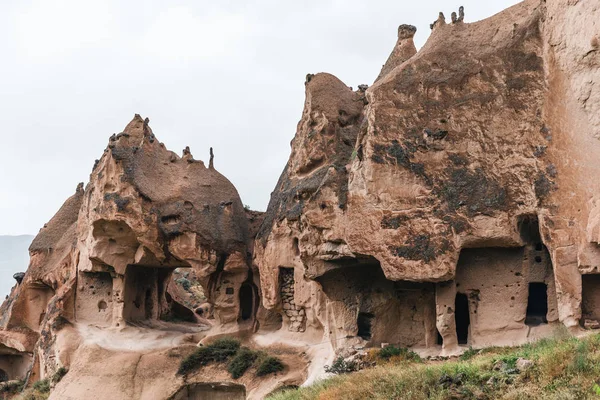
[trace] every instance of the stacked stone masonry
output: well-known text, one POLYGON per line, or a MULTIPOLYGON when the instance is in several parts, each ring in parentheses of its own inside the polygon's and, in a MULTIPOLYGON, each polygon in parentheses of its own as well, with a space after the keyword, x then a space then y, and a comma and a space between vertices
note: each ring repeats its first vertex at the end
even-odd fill
POLYGON ((304 332, 306 323, 306 315, 303 307, 296 305, 294 297, 294 270, 291 268, 280 268, 280 288, 282 307, 283 313, 287 322, 288 330, 295 332, 304 332))

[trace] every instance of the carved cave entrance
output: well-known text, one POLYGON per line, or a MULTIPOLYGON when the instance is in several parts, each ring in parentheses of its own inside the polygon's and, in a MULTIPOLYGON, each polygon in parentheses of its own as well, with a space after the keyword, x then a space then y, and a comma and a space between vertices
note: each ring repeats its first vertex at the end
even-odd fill
POLYGON ((124 280, 123 299, 124 303, 123 316, 125 320, 131 322, 138 321, 164 319, 174 322, 179 321, 196 322, 193 311, 176 302, 167 291, 168 284, 174 268, 168 268, 137 266, 130 265, 127 268, 124 280))
POLYGON ((386 278, 378 261, 373 258, 340 260, 335 262, 337 267, 328 271, 317 279, 328 299, 329 319, 329 326, 334 327, 330 333, 333 341, 353 336, 363 338, 373 347, 383 343, 392 343, 407 347, 435 345, 437 337, 435 322, 435 290, 433 284, 401 281, 391 281, 386 278))
POLYGON ((458 344, 468 344, 469 336, 470 319, 469 308, 469 301, 467 295, 462 293, 457 293, 455 301, 455 318, 456 332, 458 344))
POLYGON ((358 336, 365 340, 370 340, 372 336, 372 326, 374 315, 370 313, 361 312, 358 314, 357 325, 358 330, 357 335, 358 336))
POLYGON ((243 321, 251 320, 254 314, 255 304, 255 288, 250 282, 246 282, 241 285, 239 292, 240 314, 240 319, 243 321))
POLYGON ((513 343, 525 340, 529 334, 529 327, 534 327, 558 320, 557 303, 553 269, 549 252, 541 241, 537 218, 533 216, 524 216, 519 223, 520 234, 525 245, 521 247, 496 247, 466 248, 461 250, 457 267, 455 280, 457 293, 462 294, 456 296, 456 332, 459 343, 479 346, 492 345, 504 341, 513 343))
POLYGON ((582 276, 582 314, 581 323, 584 324, 585 320, 591 320, 600 321, 600 274, 587 274, 582 276))
POLYGON ((525 323, 530 326, 536 326, 542 324, 547 323, 548 303, 548 287, 546 283, 540 282, 530 282, 529 287, 528 302, 525 323))
POLYGON ((173 395, 168 398, 171 400, 200 400, 204 399, 219 400, 242 400, 246 399, 246 389, 244 385, 231 383, 216 384, 212 383, 191 383, 183 386, 173 395))
POLYGON ((32 365, 32 356, 27 353, 22 353, 10 348, 0 345, 0 382, 12 380, 24 379, 32 365))

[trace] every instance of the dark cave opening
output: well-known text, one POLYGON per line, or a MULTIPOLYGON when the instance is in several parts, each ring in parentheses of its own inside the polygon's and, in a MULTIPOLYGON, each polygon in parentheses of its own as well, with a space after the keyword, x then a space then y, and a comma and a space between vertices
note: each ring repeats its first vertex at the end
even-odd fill
POLYGON ((457 293, 455 301, 455 316, 456 332, 457 336, 458 344, 468 344, 469 334, 470 319, 469 310, 469 303, 467 295, 462 293, 457 293))
POLYGON ((241 285, 239 292, 240 316, 242 320, 246 321, 252 318, 254 309, 254 290, 251 284, 245 283, 241 285))
POLYGON ((582 303, 581 301, 582 314, 581 323, 583 324, 586 319, 600 321, 600 274, 585 274, 581 276, 582 282, 582 303))
POLYGON ((542 324, 547 323, 548 303, 547 289, 547 284, 536 282, 529 282, 529 288, 528 303, 527 307, 525 323, 530 326, 536 326, 542 324))
POLYGON ((357 320, 358 331, 357 336, 358 336, 365 340, 370 340, 372 336, 371 329, 372 331, 372 324, 374 317, 373 313, 369 313, 359 312, 357 320))

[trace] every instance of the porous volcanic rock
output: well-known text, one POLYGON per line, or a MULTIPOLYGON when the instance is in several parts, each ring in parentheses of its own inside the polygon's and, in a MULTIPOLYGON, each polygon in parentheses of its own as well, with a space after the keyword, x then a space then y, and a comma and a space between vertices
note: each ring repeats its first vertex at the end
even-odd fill
POLYGON ((599 16, 597 6, 579 1, 525 1, 481 22, 446 24, 442 15, 432 26, 431 37, 418 53, 412 51, 413 28, 400 26, 398 43, 381 73, 352 112, 348 112, 348 102, 361 96, 328 74, 315 74, 307 85, 305 108, 292 145, 291 157, 273 193, 255 248, 255 262, 259 266, 265 307, 281 309, 280 269, 294 268, 296 304, 305 306, 309 324, 329 336, 334 347, 343 348, 360 338, 372 344, 383 342, 432 347, 443 343, 444 352, 455 352, 458 343, 475 345, 520 343, 543 333, 533 321, 537 312, 542 325, 558 321, 575 330, 581 320, 582 280, 589 280, 589 304, 595 304, 593 274, 599 272, 599 189, 597 181, 599 145, 598 37, 592 19, 599 16), (333 112, 320 109, 315 98, 336 106, 338 115, 356 115, 343 123, 333 112), (542 311, 527 305, 540 284, 542 311), (333 155, 324 144, 342 147, 333 155), (460 295, 467 296, 465 316, 460 295), (500 306, 509 297, 514 306, 500 306), (399 328, 398 320, 412 321, 399 328), (343 140, 349 136, 357 138, 354 143, 343 140), (494 265, 493 259, 507 260, 494 265))
POLYGON ((95 164, 86 187, 81 184, 31 244, 31 263, 0 308, 0 377, 12 380, 26 379, 28 384, 52 376, 60 367, 73 368, 57 386, 51 398, 76 398, 103 390, 104 397, 184 396, 195 391, 203 392, 228 379, 222 366, 212 366, 187 378, 173 377, 181 357, 196 348, 189 345, 232 333, 258 346, 295 346, 281 351, 288 361, 281 376, 242 379, 250 397, 259 398, 279 386, 315 380, 335 354, 349 357, 363 347, 393 344, 436 355, 457 354, 470 346, 515 345, 551 335, 556 326, 565 325, 573 335, 600 325, 600 181, 600 59, 599 8, 593 2, 573 0, 527 0, 476 24, 465 22, 462 7, 449 24, 440 12, 427 43, 417 52, 413 42, 415 27, 401 24, 396 45, 372 86, 361 85, 356 92, 330 73, 307 74, 304 109, 291 146, 291 154, 264 214, 245 209, 234 186, 215 169, 212 148, 208 167, 184 148, 182 157, 170 151, 154 136, 148 120, 136 115, 123 131, 112 136, 103 155, 95 164), (206 383, 206 373, 219 382, 206 383), (109 368, 100 361, 113 360, 109 368))
POLYGON ((253 237, 263 214, 245 210, 234 186, 214 168, 212 154, 209 167, 194 159, 187 147, 181 157, 168 150, 156 138, 146 121, 137 114, 122 132, 111 137, 102 157, 96 161, 87 186, 79 185, 75 193, 40 231, 31 244, 29 268, 0 310, 0 367, 12 380, 28 377, 30 382, 50 376, 60 367, 70 365, 80 347, 92 340, 81 333, 141 326, 147 328, 168 329, 170 321, 184 324, 183 331, 198 332, 213 328, 220 330, 237 330, 238 321, 254 326, 257 310, 258 276, 253 274, 251 265, 253 237), (175 269, 186 272, 202 288, 193 293, 182 289, 171 277, 175 269), (198 305, 189 298, 197 292, 210 304, 210 316, 197 314, 198 305), (241 303, 243 287, 250 291, 249 307, 241 303), (249 220, 254 230, 250 233, 249 220))

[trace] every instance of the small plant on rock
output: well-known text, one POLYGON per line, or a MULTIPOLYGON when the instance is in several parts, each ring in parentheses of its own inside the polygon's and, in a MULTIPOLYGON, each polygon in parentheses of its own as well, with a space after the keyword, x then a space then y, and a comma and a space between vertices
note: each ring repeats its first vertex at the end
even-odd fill
POLYGON ((245 373, 247 369, 251 367, 258 356, 258 353, 246 347, 241 347, 233 359, 229 362, 228 367, 228 371, 234 379, 241 377, 245 373))
POLYGON ((264 376, 270 374, 276 373, 284 370, 284 365, 277 357, 268 356, 260 363, 257 369, 256 374, 258 376, 264 376))
POLYGON ((195 370, 212 362, 223 362, 235 355, 240 347, 240 343, 238 340, 231 338, 222 338, 206 346, 200 347, 191 354, 183 359, 177 372, 178 375, 185 375, 195 370))
POLYGON ((388 345, 379 351, 379 357, 383 359, 388 360, 393 357, 402 359, 403 360, 420 362, 421 360, 420 356, 416 353, 406 348, 403 348, 392 345, 388 345))
POLYGON ((50 391, 50 383, 48 379, 45 379, 38 381, 33 384, 32 387, 34 390, 39 392, 43 394, 45 393, 49 393, 50 391))
POLYGON ((57 383, 61 381, 63 377, 67 374, 68 370, 64 367, 61 367, 57 369, 57 370, 54 374, 51 379, 52 383, 56 384, 57 383))
POLYGON ((358 370, 357 362, 353 361, 346 361, 342 356, 338 356, 334 361, 331 366, 325 365, 325 372, 329 373, 338 374, 344 374, 356 371, 358 370))
POLYGON ((464 361, 470 360, 472 358, 479 353, 479 351, 472 348, 472 347, 468 347, 470 348, 464 352, 464 353, 460 355, 459 360, 464 361))

